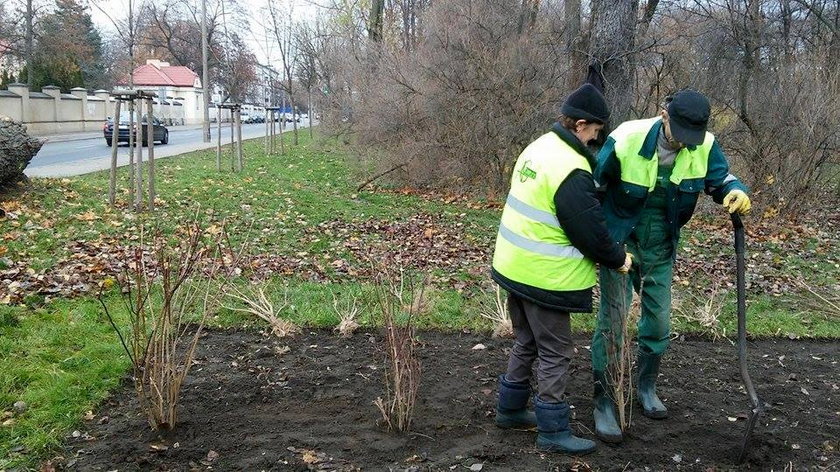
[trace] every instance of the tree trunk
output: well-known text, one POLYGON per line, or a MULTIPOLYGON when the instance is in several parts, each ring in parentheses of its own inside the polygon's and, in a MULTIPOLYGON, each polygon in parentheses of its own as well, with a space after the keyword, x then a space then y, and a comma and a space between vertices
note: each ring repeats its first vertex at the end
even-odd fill
POLYGON ((34 39, 34 17, 33 0, 27 0, 26 3, 25 45, 26 65, 27 74, 26 81, 27 85, 31 88, 33 84, 33 75, 32 70, 34 62, 34 49, 33 45, 34 39))
POLYGON ((371 40, 378 43, 382 41, 383 23, 383 16, 385 0, 372 0, 371 5, 368 29, 368 35, 371 40))
POLYGON ((603 76, 605 84, 605 94, 611 110, 611 128, 631 117, 635 85, 634 69, 635 65, 635 44, 636 22, 639 0, 592 0, 592 43, 590 47, 592 57, 603 76))
MULTIPOLYGON (((739 117, 746 127, 754 143, 758 142, 760 137, 752 116, 750 105, 750 99, 751 89, 759 74, 762 21, 760 8, 761 0, 747 0, 743 21, 744 29, 741 43, 743 48, 742 66, 739 77, 737 102, 739 117)), ((752 155, 745 156, 748 167, 753 175, 760 175, 764 164, 761 154, 761 150, 757 147, 753 147, 752 155)), ((760 181, 756 181, 756 186, 762 185, 760 181)))
POLYGON ((570 60, 570 68, 567 76, 566 87, 570 90, 574 90, 581 84, 584 74, 586 68, 585 63, 585 59, 581 50, 581 0, 567 0, 564 2, 565 44, 570 60))
POLYGON ((647 33, 647 30, 651 22, 659 2, 659 0, 648 0, 645 6, 644 11, 642 18, 639 23, 638 32, 638 38, 644 38, 647 33))
POLYGON ((742 69, 739 77, 738 104, 739 116, 748 128, 752 129, 752 122, 748 103, 750 87, 757 75, 760 58, 759 54, 761 43, 761 23, 760 0, 748 0, 746 7, 742 42, 743 50, 742 69))
POLYGON ((782 25, 783 43, 783 62, 787 71, 793 61, 793 52, 791 44, 791 32, 792 20, 793 22, 790 0, 781 0, 780 4, 782 25))
POLYGON ((308 124, 310 139, 314 138, 313 137, 312 121, 314 116, 312 106, 312 98, 311 87, 308 91, 308 114, 309 118, 308 120, 308 124))
POLYGON ((29 136, 23 124, 9 119, 0 119, 0 186, 15 182, 23 176, 23 171, 31 160, 38 152, 44 143, 29 136))

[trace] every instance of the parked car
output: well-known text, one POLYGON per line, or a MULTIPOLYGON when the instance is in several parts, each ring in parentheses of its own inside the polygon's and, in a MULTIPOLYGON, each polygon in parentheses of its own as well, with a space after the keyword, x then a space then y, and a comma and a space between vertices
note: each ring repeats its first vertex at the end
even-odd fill
MULTIPOLYGON (((167 127, 162 124, 157 118, 153 118, 153 140, 162 144, 168 144, 169 134, 167 127)), ((129 117, 128 113, 121 113, 119 123, 118 142, 129 143, 129 117)), ((113 128, 113 118, 109 117, 103 128, 104 136, 107 145, 112 146, 113 128)), ((143 145, 148 145, 148 135, 147 116, 142 116, 142 139, 143 145)), ((134 123, 135 130, 138 123, 134 123)))

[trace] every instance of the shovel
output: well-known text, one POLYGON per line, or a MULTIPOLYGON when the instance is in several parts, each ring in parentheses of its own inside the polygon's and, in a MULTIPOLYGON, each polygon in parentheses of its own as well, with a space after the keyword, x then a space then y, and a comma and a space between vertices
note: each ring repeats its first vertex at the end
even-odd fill
POLYGON ((737 213, 732 213, 731 218, 734 230, 737 276, 737 308, 738 330, 738 358, 741 377, 752 405, 748 418, 746 431, 743 439, 738 459, 739 463, 743 462, 747 453, 754 426, 763 409, 763 405, 757 395, 747 370, 746 335, 745 274, 745 242, 744 227, 740 217, 737 213))

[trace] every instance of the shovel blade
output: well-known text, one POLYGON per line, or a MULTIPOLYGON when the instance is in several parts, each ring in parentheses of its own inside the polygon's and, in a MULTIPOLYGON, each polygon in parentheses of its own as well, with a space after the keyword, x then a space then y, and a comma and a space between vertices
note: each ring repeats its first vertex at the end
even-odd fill
POLYGON ((759 408, 755 408, 751 410, 748 418, 746 430, 743 439, 739 456, 738 457, 738 464, 743 463, 746 457, 748 450, 754 427, 761 412, 759 408))

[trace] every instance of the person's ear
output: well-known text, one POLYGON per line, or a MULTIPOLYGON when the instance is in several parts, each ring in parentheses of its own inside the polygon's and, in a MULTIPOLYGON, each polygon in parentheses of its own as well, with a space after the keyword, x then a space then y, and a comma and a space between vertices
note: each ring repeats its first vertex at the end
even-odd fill
POLYGON ((662 109, 660 112, 660 115, 664 122, 668 120, 668 114, 666 110, 662 109))
POLYGON ((576 132, 580 132, 587 124, 587 121, 582 119, 580 119, 575 122, 575 126, 576 132))

